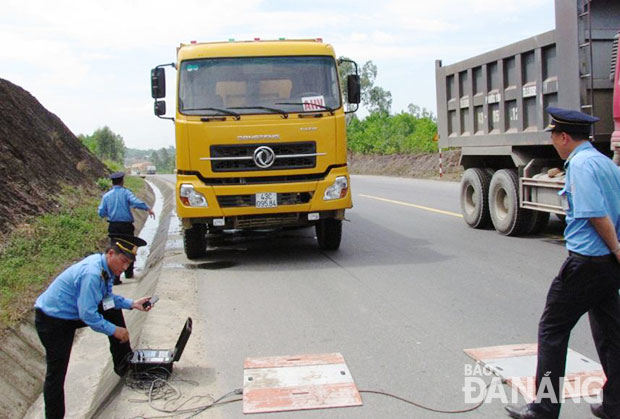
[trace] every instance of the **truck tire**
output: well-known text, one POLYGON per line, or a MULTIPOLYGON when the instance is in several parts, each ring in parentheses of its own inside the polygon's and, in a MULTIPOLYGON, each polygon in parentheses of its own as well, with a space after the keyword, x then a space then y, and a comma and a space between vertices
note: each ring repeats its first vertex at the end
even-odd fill
POLYGON ((195 224, 189 229, 185 229, 183 234, 184 242, 184 250, 188 259, 194 259, 202 257, 206 255, 207 242, 206 233, 206 226, 203 224, 195 224))
POLYGON ((533 211, 525 209, 519 207, 518 188, 518 177, 515 169, 503 169, 496 172, 492 178, 489 190, 489 208, 492 222, 496 230, 503 235, 514 236, 525 233, 527 228, 532 225, 533 211))
POLYGON ((538 211, 532 211, 532 214, 529 225, 525 228, 525 234, 538 234, 542 232, 546 227, 550 218, 550 214, 546 212, 538 211))
POLYGON ((476 168, 470 168, 465 171, 462 178, 460 188, 460 202, 463 218, 470 227, 478 229, 482 229, 489 226, 491 220, 489 212, 488 199, 488 193, 491 180, 491 176, 486 169, 476 168))
POLYGON ((337 250, 340 246, 342 235, 342 221, 335 219, 322 219, 315 225, 318 244, 321 250, 337 250))

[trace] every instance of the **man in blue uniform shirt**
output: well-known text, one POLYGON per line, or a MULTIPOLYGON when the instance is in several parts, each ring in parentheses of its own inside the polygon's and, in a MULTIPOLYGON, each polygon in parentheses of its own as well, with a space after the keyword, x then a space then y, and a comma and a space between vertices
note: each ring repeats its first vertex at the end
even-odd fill
POLYGON ((122 376, 127 368, 126 358, 131 352, 128 334, 121 309, 137 309, 143 311, 150 311, 151 305, 143 306, 151 297, 144 297, 137 300, 132 300, 113 294, 111 279, 123 272, 135 257, 138 247, 147 244, 142 239, 130 236, 123 239, 119 239, 107 248, 104 254, 94 254, 73 265, 60 274, 37 299, 35 305, 35 327, 46 352, 47 368, 43 391, 47 418, 62 418, 65 412, 64 399, 64 382, 70 356, 75 330, 89 325, 95 331, 108 335, 113 359, 115 372, 122 376))
MULTIPOLYGON (((108 232, 112 243, 117 235, 134 235, 134 219, 130 208, 140 209, 148 212, 150 216, 155 217, 155 215, 151 208, 138 198, 128 189, 124 187, 124 172, 116 172, 110 175, 113 186, 111 190, 104 194, 98 209, 98 213, 100 217, 108 219, 108 232)), ((125 271, 125 278, 132 278, 134 273, 133 270, 134 265, 132 261, 130 266, 125 271)), ((117 285, 121 283, 120 277, 115 277, 112 284, 117 285)))
POLYGON ((566 177, 564 190, 560 191, 566 215, 565 241, 569 255, 552 283, 548 293, 545 308, 539 323, 538 338, 538 362, 536 374, 537 401, 523 407, 506 406, 509 415, 514 418, 557 418, 560 412, 562 392, 562 379, 565 373, 567 349, 571 331, 581 316, 587 312, 597 352, 607 379, 602 391, 603 403, 590 405, 592 413, 598 418, 620 418, 620 299, 618 291, 620 282, 620 243, 617 236, 620 231, 620 169, 608 158, 595 149, 588 139, 592 125, 599 119, 576 111, 550 107, 546 109, 552 119, 548 128, 554 148, 565 162, 566 177))

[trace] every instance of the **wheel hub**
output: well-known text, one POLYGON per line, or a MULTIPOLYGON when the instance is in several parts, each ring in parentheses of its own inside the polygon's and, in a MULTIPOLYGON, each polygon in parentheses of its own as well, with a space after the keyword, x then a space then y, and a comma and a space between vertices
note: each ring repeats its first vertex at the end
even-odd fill
POLYGON ((496 209, 495 213, 499 218, 503 220, 507 218, 509 211, 509 204, 510 204, 508 196, 505 190, 503 188, 498 190, 495 199, 495 209, 496 209))
POLYGON ((477 195, 477 193, 475 189, 472 185, 468 185, 465 192, 465 209, 469 214, 473 213, 476 209, 477 195))

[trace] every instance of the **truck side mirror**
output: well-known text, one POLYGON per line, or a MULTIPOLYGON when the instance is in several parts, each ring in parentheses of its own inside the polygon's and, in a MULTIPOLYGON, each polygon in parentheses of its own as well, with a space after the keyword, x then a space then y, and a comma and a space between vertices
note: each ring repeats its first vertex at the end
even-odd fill
POLYGON ((151 70, 151 90, 153 99, 164 98, 166 94, 165 91, 166 90, 165 83, 165 73, 164 68, 158 67, 151 70))
POLYGON ((166 114, 166 102, 164 101, 155 101, 154 104, 154 114, 159 117, 166 114))
POLYGON ((352 74, 347 76, 347 92, 348 102, 352 104, 359 104, 361 100, 361 89, 360 76, 356 74, 352 74))

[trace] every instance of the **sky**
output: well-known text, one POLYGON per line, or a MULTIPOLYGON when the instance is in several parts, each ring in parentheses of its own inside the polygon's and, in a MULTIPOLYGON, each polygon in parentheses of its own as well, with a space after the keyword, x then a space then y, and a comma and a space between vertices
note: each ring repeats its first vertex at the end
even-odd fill
MULTIPOLYGON (((25 89, 62 120, 74 134, 92 134, 96 129, 107 126, 122 137, 127 148, 157 149, 174 145, 174 127, 171 121, 158 119, 153 114, 153 102, 150 91, 150 68, 176 60, 176 48, 180 43, 236 40, 294 38, 320 38, 334 47, 338 56, 347 56, 361 65, 370 60, 378 67, 378 75, 375 84, 392 92, 392 113, 403 111, 412 103, 436 113, 434 61, 440 59, 447 65, 555 28, 553 0, 382 0, 335 1, 315 0, 309 2, 252 0, 221 1, 97 0, 3 0, 0 18, 0 77, 25 89)), ((174 70, 167 69, 168 101, 169 114, 174 105, 170 86, 174 84, 174 70)), ((362 108, 359 116, 364 117, 366 113, 362 108)))

